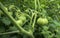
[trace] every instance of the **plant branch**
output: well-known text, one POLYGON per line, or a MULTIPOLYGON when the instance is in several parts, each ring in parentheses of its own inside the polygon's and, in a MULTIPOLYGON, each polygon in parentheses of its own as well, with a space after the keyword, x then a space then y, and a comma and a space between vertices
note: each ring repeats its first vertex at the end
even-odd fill
POLYGON ((34 21, 33 22, 32 27, 34 31, 34 28, 37 16, 37 13, 35 13, 34 21))
POLYGON ((37 8, 37 4, 36 0, 35 1, 35 11, 37 8))
POLYGON ((4 35, 16 33, 19 33, 19 31, 14 31, 10 32, 0 33, 0 35, 4 35))
POLYGON ((40 10, 40 2, 41 1, 37 0, 38 2, 38 10, 40 10))
POLYGON ((17 24, 15 19, 10 15, 9 15, 7 10, 6 10, 4 5, 0 2, 0 8, 6 16, 10 19, 13 24, 15 24, 15 25, 19 30, 22 34, 27 34, 25 35, 33 36, 33 34, 25 30, 18 24, 17 24))

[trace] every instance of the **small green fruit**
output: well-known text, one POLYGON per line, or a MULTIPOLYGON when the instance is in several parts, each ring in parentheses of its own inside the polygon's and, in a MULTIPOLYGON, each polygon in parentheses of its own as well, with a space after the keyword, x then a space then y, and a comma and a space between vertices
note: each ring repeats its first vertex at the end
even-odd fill
POLYGON ((38 18, 37 20, 37 24, 42 25, 48 24, 48 19, 44 18, 38 18))
POLYGON ((24 22, 26 21, 26 17, 25 16, 21 16, 18 18, 24 22))
POLYGON ((23 23, 23 21, 22 20, 18 20, 17 22, 21 27, 23 23))

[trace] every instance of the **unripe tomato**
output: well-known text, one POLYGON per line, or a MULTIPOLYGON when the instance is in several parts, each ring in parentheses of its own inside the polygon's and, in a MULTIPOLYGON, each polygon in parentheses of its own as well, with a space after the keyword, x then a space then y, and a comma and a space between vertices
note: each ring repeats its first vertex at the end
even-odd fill
POLYGON ((48 24, 48 19, 44 18, 38 18, 37 20, 37 24, 42 25, 48 24))
POLYGON ((9 12, 9 15, 13 15, 13 13, 11 12, 9 12))
POLYGON ((23 22, 22 20, 18 20, 17 23, 22 26, 23 22))
POLYGON ((23 21, 23 22, 26 21, 26 17, 24 16, 20 16, 19 19, 23 21))
POLYGON ((4 6, 5 10, 9 10, 5 7, 4 6))

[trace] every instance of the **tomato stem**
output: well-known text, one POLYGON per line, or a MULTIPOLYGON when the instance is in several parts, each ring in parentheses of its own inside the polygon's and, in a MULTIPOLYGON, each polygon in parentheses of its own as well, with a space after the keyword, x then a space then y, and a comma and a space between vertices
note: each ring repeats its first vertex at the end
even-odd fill
POLYGON ((37 14, 35 13, 34 21, 33 22, 32 27, 34 31, 35 21, 36 23, 37 14))
POLYGON ((23 35, 24 34, 31 36, 33 38, 33 34, 25 30, 18 24, 17 24, 15 19, 10 15, 9 15, 7 10, 6 10, 4 5, 0 2, 0 8, 7 17, 11 20, 14 25, 15 23, 15 26, 19 29, 19 33, 20 31, 23 35))
POLYGON ((37 4, 36 1, 38 0, 35 0, 35 11, 37 8, 37 4))
POLYGON ((38 10, 40 10, 40 2, 41 1, 37 0, 38 2, 38 10))
POLYGON ((0 33, 0 35, 5 35, 15 33, 19 33, 19 31, 14 31, 10 32, 0 33))

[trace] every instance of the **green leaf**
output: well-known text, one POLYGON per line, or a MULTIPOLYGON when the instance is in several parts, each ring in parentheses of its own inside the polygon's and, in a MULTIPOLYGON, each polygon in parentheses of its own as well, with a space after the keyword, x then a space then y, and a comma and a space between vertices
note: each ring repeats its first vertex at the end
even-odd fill
POLYGON ((5 29, 1 24, 0 22, 0 33, 3 32, 5 32, 5 29))
POLYGON ((6 25, 10 25, 11 23, 11 21, 6 17, 4 17, 0 20, 6 25))
POLYGON ((8 30, 13 31, 17 31, 18 29, 14 26, 12 26, 8 28, 10 29, 8 30))

